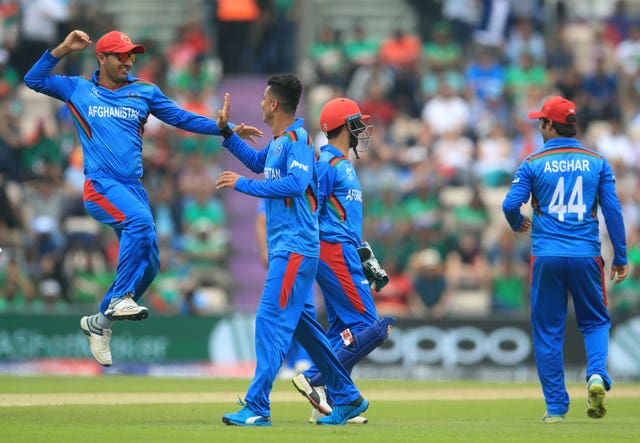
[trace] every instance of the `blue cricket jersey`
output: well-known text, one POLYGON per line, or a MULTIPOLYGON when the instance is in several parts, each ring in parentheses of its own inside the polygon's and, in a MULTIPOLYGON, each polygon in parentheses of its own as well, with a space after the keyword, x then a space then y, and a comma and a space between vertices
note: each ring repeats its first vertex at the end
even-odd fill
POLYGON ((512 229, 518 230, 524 220, 519 208, 531 198, 533 210, 531 238, 532 242, 531 255, 536 256, 595 257, 601 256, 597 211, 600 205, 614 252, 613 265, 627 264, 625 232, 621 208, 615 187, 615 177, 607 160, 600 154, 584 147, 576 140, 571 138, 554 138, 547 141, 543 148, 529 155, 522 163, 516 172, 510 189, 503 202, 503 210, 512 229))
POLYGON ((65 102, 70 110, 83 148, 84 162, 84 173, 87 178, 95 178, 105 176, 113 178, 138 179, 143 176, 142 157, 142 139, 148 116, 152 114, 162 121, 187 131, 205 134, 220 135, 215 121, 182 109, 165 96, 156 85, 129 75, 125 84, 117 89, 110 89, 98 83, 99 69, 95 71, 92 77, 72 77, 49 74, 59 60, 47 50, 24 77, 25 84, 30 88, 65 102))
POLYGON ((246 194, 265 198, 266 228, 269 254, 278 251, 294 252, 309 257, 319 257, 318 210, 318 183, 311 139, 303 127, 304 119, 298 119, 282 134, 275 137, 260 152, 254 149, 234 134, 222 143, 254 173, 264 173, 264 180, 256 180, 242 177, 236 182, 235 189, 246 194))
POLYGON ((320 231, 320 239, 332 243, 350 243, 357 248, 361 246, 362 238, 363 203, 360 183, 354 167, 346 156, 334 146, 329 144, 322 147, 317 164, 320 198, 320 211, 319 215, 320 231))

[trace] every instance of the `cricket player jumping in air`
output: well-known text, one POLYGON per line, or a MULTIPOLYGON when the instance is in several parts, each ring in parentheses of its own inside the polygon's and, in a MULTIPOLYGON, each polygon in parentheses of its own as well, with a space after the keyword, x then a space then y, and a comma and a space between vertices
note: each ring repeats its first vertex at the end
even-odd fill
MULTIPOLYGON (((388 278, 379 265, 368 244, 362 242, 363 203, 361 187, 355 170, 348 157, 351 148, 358 159, 358 145, 362 143, 360 149, 367 150, 372 127, 362 122, 370 116, 363 115, 355 102, 347 98, 335 98, 324 106, 320 114, 320 128, 327 135, 329 144, 323 146, 317 162, 320 202, 319 216, 320 230, 320 258, 316 279, 322 291, 329 324, 327 335, 343 365, 350 372, 354 365, 381 344, 387 337, 394 323, 393 317, 385 317, 379 320, 370 289, 370 283, 379 290, 388 283, 388 278)), ((292 379, 294 386, 314 406, 310 421, 315 422, 319 418, 331 413, 331 397, 327 398, 322 373, 314 366, 292 379)), ((366 423, 367 419, 363 417, 353 417, 348 423, 366 423)))
MULTIPOLYGON (((116 278, 101 301, 98 314, 82 317, 80 327, 88 338, 93 356, 102 366, 110 366, 112 362, 110 346, 111 326, 114 320, 142 320, 148 316, 147 308, 136 303, 157 275, 160 262, 155 228, 146 192, 142 184, 142 137, 149 114, 153 114, 162 121, 187 131, 205 134, 220 135, 215 121, 181 109, 167 98, 157 86, 130 75, 136 56, 145 52, 145 47, 135 44, 122 32, 112 31, 101 37, 96 44, 96 57, 99 67, 91 77, 72 77, 50 74, 61 58, 72 52, 84 50, 93 42, 82 30, 74 30, 53 50, 45 52, 25 76, 24 81, 29 88, 65 102, 71 111, 82 147, 84 162, 84 204, 88 213, 100 222, 109 225, 115 232, 120 242, 116 278)), ((263 134, 254 127, 239 125, 232 129, 248 139, 263 134)))
POLYGON ((587 415, 592 418, 602 418, 606 413, 605 392, 611 388, 612 382, 607 371, 607 361, 611 320, 607 307, 605 280, 605 266, 602 258, 597 212, 600 205, 614 253, 610 276, 617 284, 625 279, 628 272, 625 231, 620 203, 616 193, 614 174, 607 160, 600 154, 584 147, 574 138, 576 134, 577 112, 575 103, 555 95, 547 100, 540 111, 529 113, 530 118, 539 119, 539 130, 545 142, 544 146, 527 157, 516 172, 510 189, 503 202, 503 211, 513 231, 526 232, 531 228, 531 321, 536 364, 546 404, 545 423, 563 423, 571 402, 565 384, 563 348, 569 292, 572 298, 579 330, 583 334, 587 360, 586 375, 588 395, 587 415), (521 214, 520 208, 531 198, 534 218, 521 214))

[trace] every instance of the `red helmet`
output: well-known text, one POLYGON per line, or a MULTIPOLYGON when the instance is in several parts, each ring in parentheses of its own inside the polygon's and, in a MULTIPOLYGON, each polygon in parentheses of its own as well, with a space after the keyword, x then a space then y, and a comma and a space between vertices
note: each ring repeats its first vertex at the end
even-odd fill
POLYGON ((368 118, 370 115, 362 115, 359 106, 351 99, 339 97, 341 98, 335 98, 326 103, 320 114, 320 127, 323 132, 327 133, 349 122, 368 118))

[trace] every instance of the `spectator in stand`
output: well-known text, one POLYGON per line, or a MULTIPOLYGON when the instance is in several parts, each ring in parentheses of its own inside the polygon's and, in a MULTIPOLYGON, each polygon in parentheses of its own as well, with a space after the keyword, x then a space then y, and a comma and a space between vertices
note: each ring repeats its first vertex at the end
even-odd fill
POLYGON ((620 72, 620 84, 619 88, 621 106, 624 117, 628 117, 635 108, 635 104, 637 103, 640 96, 640 92, 637 86, 637 79, 640 74, 640 23, 634 23, 631 28, 629 37, 621 42, 617 47, 616 52, 616 57, 620 72))
POLYGON ((177 181, 178 189, 182 197, 184 204, 193 199, 203 190, 207 190, 212 196, 215 188, 215 180, 216 174, 220 171, 212 165, 207 163, 201 150, 196 149, 191 152, 187 153, 183 167, 178 172, 177 181))
POLYGON ((403 200, 401 204, 411 221, 414 229, 422 229, 431 228, 441 223, 442 219, 442 202, 440 198, 439 189, 435 184, 435 180, 432 175, 431 177, 424 177, 416 183, 415 187, 408 194, 403 200))
POLYGON ((472 174, 472 165, 475 148, 473 141, 471 139, 457 131, 452 130, 443 133, 435 140, 432 146, 432 151, 431 160, 435 163, 435 167, 439 178, 445 185, 456 186, 467 186, 471 184, 473 179, 472 174))
POLYGON ((539 149, 544 145, 544 140, 537 130, 532 126, 530 121, 519 118, 516 122, 516 134, 513 140, 513 154, 517 164, 520 162, 530 154, 539 149))
POLYGON ((497 261, 492 265, 489 283, 489 288, 491 299, 491 308, 493 313, 499 315, 526 314, 528 306, 528 269, 526 265, 521 262, 515 262, 508 259, 497 261))
POLYGON ((616 0, 614 8, 611 14, 604 21, 604 35, 607 41, 611 42, 615 46, 628 38, 630 34, 630 30, 632 26, 633 16, 629 10, 627 0, 616 0))
POLYGON ((341 87, 342 88, 346 87, 348 80, 348 66, 342 49, 341 40, 341 33, 335 28, 329 25, 325 25, 319 31, 317 40, 313 42, 309 50, 309 55, 316 78, 316 83, 341 87))
POLYGON ((26 275, 22 267, 15 256, 6 256, 2 258, 7 264, 0 267, 0 312, 28 312, 31 304, 36 299, 37 294, 29 276, 26 275))
POLYGON ((418 65, 414 64, 400 67, 395 70, 394 86, 390 98, 397 109, 402 110, 413 117, 419 117, 423 106, 423 102, 420 91, 421 78, 418 65))
MULTIPOLYGON (((401 172, 400 168, 396 163, 387 161, 383 156, 380 149, 371 150, 367 156, 363 157, 360 168, 362 172, 361 186, 363 191, 368 197, 365 207, 365 212, 368 212, 368 208, 374 200, 390 189, 400 180, 401 172)), ((367 221, 367 217, 365 217, 365 222, 367 221)))
POLYGON ((361 65, 356 68, 351 77, 348 86, 346 95, 353 98, 353 100, 359 103, 366 97, 369 86, 373 82, 377 83, 382 90, 384 95, 387 96, 392 92, 394 85, 394 73, 391 67, 382 63, 377 55, 370 65, 361 65))
POLYGON ((363 114, 367 115, 371 115, 372 124, 378 127, 384 127, 379 130, 386 130, 394 120, 396 112, 395 106, 385 93, 384 86, 377 81, 374 80, 368 83, 367 93, 359 103, 360 108, 363 114))
POLYGON ((13 54, 17 46, 20 22, 20 0, 4 0, 0 5, 0 46, 4 46, 13 54))
POLYGON ((526 52, 522 52, 518 63, 509 65, 506 72, 506 84, 507 92, 510 102, 517 105, 521 105, 526 98, 530 88, 536 87, 543 91, 546 90, 548 83, 548 77, 545 67, 537 62, 532 53, 526 52))
POLYGON ((629 262, 632 266, 629 276, 623 281, 617 285, 614 285, 608 288, 608 295, 611 302, 610 309, 613 314, 624 318, 628 318, 640 314, 640 246, 634 245, 629 248, 628 255, 629 262))
POLYGON ((182 225, 182 207, 186 206, 178 197, 178 192, 175 180, 171 174, 166 174, 160 184, 159 188, 154 190, 150 197, 151 207, 155 222, 159 243, 161 247, 174 247, 183 230, 182 225))
POLYGON ((476 99, 485 100, 489 94, 503 94, 506 86, 506 73, 504 68, 498 60, 495 50, 487 47, 480 47, 477 51, 477 58, 471 61, 465 74, 467 88, 466 95, 471 102, 476 99))
POLYGON ((398 259, 391 255, 385 259, 384 266, 389 278, 389 283, 379 291, 372 289, 371 291, 378 314, 382 317, 387 316, 406 318, 412 317, 414 309, 412 305, 413 283, 411 279, 407 274, 403 272, 398 259))
POLYGON ((582 93, 583 83, 583 77, 579 70, 574 66, 572 66, 567 69, 559 72, 556 77, 554 87, 562 96, 571 97, 571 100, 580 101, 580 97, 582 93))
POLYGON ((564 72, 570 69, 574 66, 575 57, 575 52, 574 48, 565 37, 567 26, 558 24, 555 29, 555 33, 548 41, 546 45, 546 65, 552 83, 558 80, 564 72))
POLYGON ((383 63, 397 70, 404 68, 417 66, 421 56, 422 44, 418 37, 402 28, 396 28, 393 32, 391 36, 383 41, 380 47, 380 56, 383 63))
POLYGON ((491 187, 496 187, 508 185, 517 166, 516 162, 512 155, 512 140, 507 134, 505 128, 502 124, 496 122, 492 125, 488 134, 478 140, 476 156, 474 164, 474 174, 483 185, 491 187))
MULTIPOLYGON (((471 192, 469 200, 465 204, 456 205, 451 208, 451 225, 448 229, 453 229, 457 233, 465 232, 474 234, 478 240, 483 237, 483 233, 485 232, 490 221, 490 215, 489 210, 484 200, 483 194, 480 187, 476 185, 471 188, 471 192)), ((470 243, 465 239, 465 247, 470 243)))
POLYGON ((421 309, 417 309, 421 317, 425 316, 428 318, 441 318, 446 315, 451 294, 448 285, 442 258, 438 250, 431 248, 427 248, 414 253, 409 259, 408 269, 407 273, 412 279, 415 297, 419 300, 421 309))
POLYGON ((351 38, 347 39, 344 44, 344 54, 349 65, 348 73, 353 73, 353 71, 363 66, 371 66, 378 58, 380 44, 376 39, 369 37, 361 23, 356 23, 353 29, 351 38))
POLYGON ((424 43, 422 47, 422 53, 427 67, 430 72, 440 73, 451 71, 457 72, 462 69, 464 62, 462 48, 452 37, 450 26, 447 22, 442 21, 436 23, 432 30, 432 38, 424 43))
POLYGON ((446 272, 448 284, 453 292, 470 289, 472 290, 487 289, 490 275, 490 269, 484 252, 481 248, 478 232, 465 231, 460 234, 459 238, 455 240, 452 248, 449 252, 446 258, 446 272))
MULTIPOLYGON (((24 239, 23 230, 23 215, 19 207, 20 201, 19 196, 12 196, 7 181, 7 177, 0 172, 0 244, 5 249, 5 253, 13 249, 18 250, 23 244, 24 239)), ((2 258, 0 255, 0 265, 2 258)), ((14 182, 12 185, 15 186, 14 182)))
POLYGON ((443 19, 451 24, 452 34, 454 38, 463 49, 467 48, 471 40, 472 32, 477 23, 476 4, 476 0, 442 0, 442 11, 443 19))
POLYGON ((69 19, 69 8, 68 1, 60 0, 31 0, 29 1, 20 1, 21 7, 19 16, 21 20, 20 28, 20 36, 18 46, 20 51, 16 51, 17 59, 17 67, 21 78, 28 71, 33 61, 34 54, 39 54, 43 52, 59 39, 58 31, 60 24, 69 19))
POLYGON ((462 97, 456 94, 452 84, 443 81, 436 96, 426 102, 422 110, 422 120, 425 126, 425 130, 434 137, 442 136, 445 133, 463 133, 468 129, 471 115, 471 109, 469 103, 462 97))
POLYGON ((607 121, 612 119, 621 117, 619 109, 620 107, 618 85, 618 74, 607 66, 606 61, 604 57, 599 57, 595 60, 595 64, 593 72, 585 76, 582 83, 582 90, 583 94, 580 101, 582 103, 581 124, 585 129, 593 121, 607 121))
POLYGON ((206 102, 214 95, 215 89, 220 79, 218 74, 215 70, 212 60, 203 54, 199 54, 189 60, 184 68, 173 68, 173 72, 169 79, 169 86, 177 99, 189 95, 189 93, 196 90, 201 91, 201 95, 206 102))
POLYGON ((172 71, 171 75, 184 70, 188 70, 194 60, 202 60, 210 53, 211 45, 208 39, 207 33, 200 20, 194 19, 186 23, 178 29, 176 35, 178 40, 168 45, 164 52, 165 56, 172 71))
POLYGON ((16 88, 20 80, 18 72, 9 62, 10 52, 5 48, 0 46, 0 100, 8 99, 14 96, 16 88))
POLYGON ((532 63, 535 65, 546 66, 546 57, 547 53, 544 38, 541 33, 535 30, 533 22, 529 19, 523 18, 518 21, 509 34, 505 50, 505 54, 507 61, 510 65, 517 65, 521 62, 521 58, 524 53, 530 54, 533 58, 532 63))
POLYGON ((138 77, 147 81, 155 84, 160 87, 164 87, 168 76, 169 68, 169 64, 166 57, 156 57, 154 58, 150 58, 144 61, 136 70, 138 77))
POLYGON ((217 28, 217 52, 220 56, 222 61, 224 74, 237 74, 250 72, 254 55, 254 49, 252 39, 252 29, 259 17, 261 12, 256 0, 217 0, 216 20, 217 28))
MULTIPOLYGON (((398 206, 397 201, 399 197, 399 192, 395 186, 390 184, 382 189, 382 194, 371 194, 367 192, 367 199, 364 209, 364 223, 373 226, 375 232, 386 232, 389 230, 406 230, 410 225, 410 220, 404 209, 398 206)), ((384 258, 379 258, 381 263, 384 258)), ((363 188, 363 193, 366 192, 363 188)))
POLYGON ((16 106, 16 104, 6 100, 0 102, 0 173, 5 175, 8 180, 13 180, 17 182, 22 181, 25 175, 21 163, 21 154, 23 150, 23 143, 20 125, 20 106, 16 106))
POLYGON ((265 28, 257 53, 260 71, 264 73, 285 72, 291 72, 295 70, 297 33, 297 25, 300 20, 299 13, 301 2, 294 0, 273 0, 271 1, 261 2, 263 10, 262 18, 265 28))
POLYGON ((512 110, 504 94, 497 91, 494 93, 488 93, 484 100, 476 99, 471 102, 471 115, 469 125, 473 135, 477 138, 485 138, 489 136, 494 126, 500 125, 504 128, 509 128, 512 124, 512 110))
POLYGON ((620 174, 630 171, 637 166, 640 159, 636 147, 625 130, 623 123, 619 117, 613 117, 608 120, 610 130, 604 133, 597 139, 595 144, 598 150, 606 157, 615 173, 620 174))

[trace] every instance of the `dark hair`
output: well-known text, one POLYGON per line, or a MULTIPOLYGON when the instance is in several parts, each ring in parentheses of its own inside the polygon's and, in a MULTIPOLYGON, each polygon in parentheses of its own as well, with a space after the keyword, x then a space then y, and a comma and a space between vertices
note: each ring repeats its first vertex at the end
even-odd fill
POLYGON ((577 121, 577 116, 572 114, 567 116, 567 124, 560 123, 550 120, 546 119, 544 120, 550 121, 554 129, 560 137, 564 137, 571 138, 575 137, 577 134, 577 127, 576 125, 577 121))
POLYGON ((279 102, 279 104, 283 111, 290 114, 295 114, 302 92, 302 85, 299 79, 295 76, 291 74, 275 74, 270 76, 267 81, 267 85, 270 86, 270 92, 279 102))
POLYGON ((339 126, 338 127, 331 130, 326 134, 327 138, 327 139, 331 140, 337 138, 342 130, 345 126, 345 124, 339 126))

